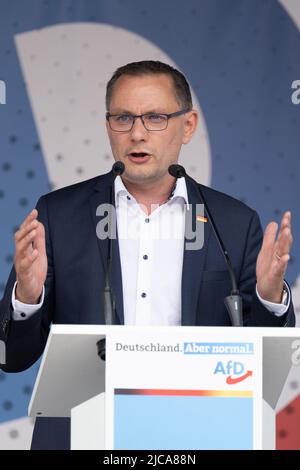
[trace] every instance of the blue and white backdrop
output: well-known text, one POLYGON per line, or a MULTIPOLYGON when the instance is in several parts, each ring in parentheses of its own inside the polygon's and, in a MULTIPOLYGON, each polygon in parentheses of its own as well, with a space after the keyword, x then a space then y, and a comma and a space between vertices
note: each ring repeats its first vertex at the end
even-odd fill
MULTIPOLYGON (((283 211, 289 208, 293 211, 294 247, 287 277, 292 285, 297 313, 300 318, 300 262, 298 249, 300 225, 298 210, 300 199, 299 179, 300 107, 292 101, 292 82, 300 78, 300 64, 297 59, 300 48, 300 2, 296 0, 191 0, 88 0, 0 0, 0 274, 0 298, 13 260, 14 249, 13 233, 41 195, 55 189, 92 177, 110 169, 113 160, 105 133, 104 104, 105 85, 114 70, 127 62, 145 59, 158 59, 176 66, 185 73, 192 87, 194 102, 201 115, 199 130, 192 143, 183 150, 182 161, 188 171, 199 181, 240 199, 258 211, 264 227, 271 219, 279 221, 283 211)), ((18 374, 5 374, 0 371, 0 448, 28 448, 33 424, 26 416, 28 404, 38 366, 18 374)), ((300 393, 299 373, 292 370, 277 406, 280 410, 300 393)))

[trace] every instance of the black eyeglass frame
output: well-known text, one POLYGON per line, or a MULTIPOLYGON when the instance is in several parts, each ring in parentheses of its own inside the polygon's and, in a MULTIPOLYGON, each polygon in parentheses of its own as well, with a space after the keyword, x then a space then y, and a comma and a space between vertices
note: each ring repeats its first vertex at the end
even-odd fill
POLYGON ((176 117, 184 114, 192 110, 189 108, 185 108, 187 109, 180 110, 176 112, 167 114, 168 113, 154 113, 156 112, 149 113, 145 113, 140 115, 128 114, 126 113, 122 114, 110 114, 108 111, 106 114, 106 119, 108 122, 111 130, 115 132, 120 132, 122 133, 131 132, 132 129, 137 118, 141 118, 141 120, 145 128, 148 132, 157 132, 165 130, 168 126, 168 122, 170 118, 176 117), (109 119, 110 117, 123 116, 121 115, 128 116, 129 116, 133 118, 131 128, 127 130, 116 130, 111 127, 111 124, 109 119), (152 129, 150 130, 147 128, 143 119, 144 116, 148 116, 150 115, 154 115, 163 116, 167 118, 166 122, 166 126, 162 129, 152 129))

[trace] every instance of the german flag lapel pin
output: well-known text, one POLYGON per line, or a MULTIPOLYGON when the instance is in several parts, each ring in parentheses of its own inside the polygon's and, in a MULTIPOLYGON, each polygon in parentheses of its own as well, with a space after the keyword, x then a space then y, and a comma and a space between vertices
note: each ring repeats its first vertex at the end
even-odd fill
POLYGON ((204 223, 208 222, 208 218, 203 216, 197 215, 196 218, 197 221, 200 222, 204 222, 204 223))

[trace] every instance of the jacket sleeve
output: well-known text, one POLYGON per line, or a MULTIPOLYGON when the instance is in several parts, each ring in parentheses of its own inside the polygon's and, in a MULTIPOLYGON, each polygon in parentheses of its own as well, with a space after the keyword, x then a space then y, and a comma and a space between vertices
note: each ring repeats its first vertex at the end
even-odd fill
POLYGON ((54 275, 51 241, 47 209, 47 200, 45 195, 39 199, 36 207, 38 211, 38 220, 44 224, 46 237, 46 249, 48 261, 48 269, 45 284, 45 295, 44 302, 41 308, 27 320, 19 321, 12 320, 12 307, 11 302, 13 286, 16 280, 16 273, 14 267, 12 267, 0 305, 0 338, 5 344, 6 359, 5 364, 0 366, 5 372, 16 372, 24 370, 30 367, 40 356, 44 349, 53 317, 54 303, 54 275))
POLYGON ((256 261, 262 243, 263 233, 258 215, 255 211, 250 222, 243 260, 243 263, 239 283, 239 288, 243 299, 244 325, 247 326, 257 326, 276 327, 287 326, 291 327, 295 326, 295 317, 293 305, 291 299, 288 311, 283 315, 279 317, 276 316, 267 310, 259 300, 256 294, 256 261))

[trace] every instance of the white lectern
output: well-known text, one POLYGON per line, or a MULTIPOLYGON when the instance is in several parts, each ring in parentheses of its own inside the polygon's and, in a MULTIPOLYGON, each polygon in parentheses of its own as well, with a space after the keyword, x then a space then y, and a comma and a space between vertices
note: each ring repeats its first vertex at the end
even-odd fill
POLYGON ((300 338, 299 329, 279 328, 150 327, 104 326, 98 325, 53 325, 48 340, 29 406, 29 416, 60 417, 71 417, 71 449, 178 449, 182 450, 207 449, 275 449, 275 411, 277 402, 292 363, 293 344, 300 338), (106 358, 105 362, 97 355, 97 342, 102 338, 106 340, 106 358), (274 369, 274 356, 277 364, 274 369))

